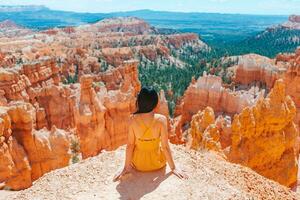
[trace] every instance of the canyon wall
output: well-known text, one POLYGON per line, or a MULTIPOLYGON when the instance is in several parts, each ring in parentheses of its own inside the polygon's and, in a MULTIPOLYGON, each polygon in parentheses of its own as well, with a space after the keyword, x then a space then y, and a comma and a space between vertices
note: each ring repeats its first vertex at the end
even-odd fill
POLYGON ((204 110, 200 111, 192 117, 190 128, 187 130, 189 137, 188 146, 193 149, 197 150, 202 148, 212 150, 219 152, 223 149, 228 148, 231 144, 231 139, 232 133, 231 126, 231 122, 230 118, 225 118, 222 116, 216 117, 214 111, 211 107, 206 107, 204 110))
POLYGON ((3 125, 1 131, 1 144, 0 148, 3 149, 1 159, 4 161, 0 171, 0 182, 7 187, 15 190, 24 189, 31 186, 32 182, 40 177, 44 174, 52 170, 63 167, 68 165, 70 160, 68 134, 65 130, 60 130, 53 126, 51 130, 43 129, 39 130, 35 130, 35 119, 36 115, 34 107, 31 104, 22 102, 12 102, 7 106, 2 108, 2 117, 3 125))
POLYGON ((239 57, 239 64, 233 68, 235 68, 235 74, 233 80, 235 84, 240 85, 245 85, 252 84, 256 82, 261 85, 265 85, 265 89, 271 89, 273 86, 276 80, 280 78, 284 80, 286 88, 287 95, 291 96, 296 105, 297 109, 297 114, 295 118, 296 125, 300 125, 300 89, 298 86, 300 82, 300 75, 299 71, 300 67, 300 50, 298 49, 295 53, 291 54, 280 54, 274 59, 270 59, 257 55, 247 55, 239 57))
POLYGON ((223 84, 221 78, 214 76, 208 76, 205 74, 197 80, 193 80, 180 101, 176 106, 172 142, 177 143, 186 143, 191 149, 208 149, 218 152, 232 162, 241 164, 249 167, 265 177, 269 178, 289 187, 293 187, 297 184, 299 140, 299 96, 298 87, 300 50, 299 49, 293 54, 280 54, 275 59, 271 59, 253 54, 238 57, 238 64, 228 70, 235 72, 230 85, 223 84), (265 97, 265 91, 272 91, 265 97), (235 97, 227 100, 228 96, 235 97))
MULTIPOLYGON (((8 188, 18 190, 30 187, 33 182, 47 172, 68 165, 75 155, 73 151, 78 150, 84 159, 98 154, 105 150, 113 150, 126 143, 130 115, 136 110, 136 96, 142 87, 138 78, 138 65, 143 68, 148 63, 156 64, 160 66, 176 64, 175 67, 183 67, 186 63, 178 59, 185 49, 192 49, 191 58, 202 51, 209 51, 209 47, 194 34, 181 34, 163 35, 144 21, 133 18, 116 18, 92 24, 75 27, 58 28, 11 39, 0 37, 0 160, 3 164, 0 168, 0 188, 8 188)), ((300 98, 299 91, 299 50, 293 55, 279 55, 275 61, 254 55, 241 57, 235 71, 234 84, 224 85, 220 77, 205 74, 197 80, 193 80, 180 101, 176 106, 175 119, 171 120, 164 92, 160 92, 160 100, 155 112, 165 115, 168 119, 168 127, 171 141, 179 144, 187 141, 191 148, 196 149, 203 148, 217 151, 231 161, 248 166, 263 175, 287 186, 294 186, 297 169, 297 149, 295 144, 298 136, 298 131, 293 121, 295 116, 299 119, 300 98), (264 100, 264 89, 269 90, 274 87, 273 91, 264 100), (288 172, 288 176, 282 176, 284 169, 288 172), (260 88, 252 82, 262 83, 260 88), (280 78, 284 80, 275 82, 280 78)))
POLYGON ((212 108, 207 108, 193 116, 190 128, 188 131, 191 140, 190 142, 191 148, 196 149, 202 148, 216 151, 222 153, 231 162, 238 163, 251 168, 262 175, 289 187, 295 186, 297 182, 298 166, 298 146, 299 131, 293 120, 296 115, 296 108, 292 99, 287 95, 284 81, 280 79, 276 81, 273 88, 266 98, 261 97, 254 106, 244 108, 241 113, 235 115, 232 122, 224 120, 223 116, 216 119, 212 108))
MULTIPOLYGON (((9 38, 1 37, 0 70, 0 100, 1 112, 0 147, 1 151, 0 159, 5 164, 0 167, 0 186, 17 190, 28 188, 34 181, 49 171, 66 166, 79 152, 84 159, 96 155, 105 150, 114 150, 127 142, 128 122, 130 116, 136 109, 135 99, 141 87, 138 77, 138 65, 146 62, 177 61, 169 51, 181 52, 183 48, 190 47, 197 52, 210 49, 194 34, 162 35, 154 28, 145 22, 136 18, 116 18, 101 21, 97 23, 75 27, 56 28, 40 32, 27 32, 17 37, 9 38), (140 61, 133 61, 134 57, 140 61)), ((169 117, 168 104, 162 91, 156 112, 169 117)), ((5 29, 21 29, 16 25, 10 22, 0 24, 5 29)), ((168 120, 169 130, 172 122, 168 120)))
MULTIPOLYGON (((75 143, 80 146, 80 152, 83 159, 97 155, 104 150, 113 150, 126 143, 128 130, 128 120, 136 108, 136 96, 141 89, 141 85, 138 79, 138 61, 128 61, 117 67, 96 75, 81 75, 79 83, 65 85, 60 82, 58 66, 52 60, 41 57, 38 62, 23 65, 12 68, 2 68, 0 72, 1 86, 1 112, 0 147, 1 151, 0 158, 4 163, 0 169, 0 186, 17 190, 28 188, 34 181, 49 171, 69 165, 75 143), (74 137, 79 139, 74 142, 74 137)), ((161 92, 156 112, 165 115, 169 118, 168 106, 163 92, 161 92)))
POLYGON ((238 59, 238 64, 236 67, 235 77, 233 79, 236 84, 240 84, 245 85, 250 84, 254 82, 261 82, 265 84, 267 88, 272 88, 276 80, 280 77, 280 69, 279 67, 275 65, 275 61, 266 57, 255 54, 248 54, 246 55, 240 56, 236 59, 238 59))
POLYGON ((288 21, 284 23, 281 25, 280 26, 286 29, 299 30, 300 30, 300 16, 298 15, 293 15, 289 16, 289 17, 288 21))
POLYGON ((243 112, 235 117, 232 123, 232 144, 229 156, 229 160, 250 167, 262 175, 290 187, 295 186, 297 182, 298 164, 298 152, 296 148, 299 132, 293 120, 296 114, 296 108, 294 103, 290 97, 286 95, 285 85, 282 80, 278 80, 269 94, 265 99, 261 99, 254 107, 244 109, 243 112))
POLYGON ((3 20, 5 21, 0 22, 0 37, 5 37, 10 38, 24 36, 31 33, 33 32, 31 30, 20 26, 16 24, 12 21, 8 20, 3 20))
POLYGON ((208 106, 212 108, 216 114, 221 114, 231 116, 242 111, 242 109, 248 106, 254 105, 255 102, 264 94, 264 90, 260 90, 256 88, 252 88, 252 90, 246 91, 242 90, 238 90, 227 88, 223 86, 221 77, 211 75, 207 75, 204 73, 203 77, 199 77, 197 81, 193 79, 190 85, 185 92, 183 97, 180 102, 176 106, 175 117, 175 135, 172 139, 174 143, 178 143, 181 139, 183 133, 191 120, 193 115, 195 114, 200 110, 202 110, 208 106))
MULTIPOLYGON (((206 52, 211 49, 203 42, 199 38, 197 34, 190 33, 176 34, 167 34, 161 33, 144 21, 133 17, 119 17, 121 18, 106 19, 93 24, 83 25, 76 27, 56 28, 39 32, 29 33, 25 36, 12 39, 0 38, 0 46, 4 53, 8 53, 13 56, 12 58, 19 63, 30 61, 34 61, 40 57, 49 56, 56 59, 58 65, 64 68, 61 73, 63 80, 69 81, 77 74, 79 79, 82 74, 96 74, 109 68, 117 67, 125 61, 133 59, 139 60, 141 66, 146 66, 148 62, 162 66, 171 66, 182 67, 187 64, 179 59, 185 49, 189 49, 192 58, 201 52, 206 52)), ((3 60, 12 61, 8 56, 3 60)), ((1 55, 0 57, 0 65, 1 63, 1 55)))
POLYGON ((68 165, 71 156, 69 153, 70 144, 68 139, 69 131, 58 129, 54 124, 49 128, 46 119, 46 114, 44 108, 38 103, 36 94, 42 91, 47 87, 56 87, 59 81, 57 69, 51 59, 45 59, 33 64, 29 64, 10 68, 2 68, 0 73, 1 85, 0 84, 2 98, 1 103, 3 126, 1 130, 1 146, 5 155, 1 155, 1 159, 5 159, 5 164, 1 168, 0 182, 7 187, 15 190, 24 189, 30 186, 32 182, 46 173, 52 170, 63 167, 68 165))

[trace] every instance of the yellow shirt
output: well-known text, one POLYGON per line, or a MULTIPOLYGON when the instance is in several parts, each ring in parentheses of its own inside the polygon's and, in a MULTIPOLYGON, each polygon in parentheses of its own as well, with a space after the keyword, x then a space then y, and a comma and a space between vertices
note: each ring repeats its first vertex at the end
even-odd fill
POLYGON ((160 144, 161 140, 160 137, 156 138, 153 137, 153 127, 152 127, 155 121, 155 118, 149 127, 148 125, 148 127, 144 124, 140 124, 142 129, 143 131, 144 129, 144 134, 139 138, 135 138, 135 145, 132 162, 133 167, 139 171, 145 171, 143 172, 157 170, 163 168, 166 164, 166 159, 161 149, 160 144))

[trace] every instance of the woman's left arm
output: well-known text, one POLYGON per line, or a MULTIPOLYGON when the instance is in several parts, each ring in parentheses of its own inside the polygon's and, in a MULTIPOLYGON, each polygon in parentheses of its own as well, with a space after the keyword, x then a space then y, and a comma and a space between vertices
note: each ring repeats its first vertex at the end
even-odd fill
POLYGON ((132 161, 133 153, 135 146, 135 137, 132 125, 130 122, 129 129, 128 140, 126 148, 126 154, 125 167, 123 167, 127 170, 131 170, 131 165, 132 161))

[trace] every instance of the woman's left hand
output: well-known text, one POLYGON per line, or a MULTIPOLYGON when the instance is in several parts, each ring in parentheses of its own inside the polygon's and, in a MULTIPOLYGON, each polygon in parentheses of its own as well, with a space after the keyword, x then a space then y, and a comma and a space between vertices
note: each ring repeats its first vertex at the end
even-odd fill
POLYGON ((183 170, 180 169, 176 167, 176 168, 172 170, 172 173, 181 179, 188 179, 188 177, 183 170))

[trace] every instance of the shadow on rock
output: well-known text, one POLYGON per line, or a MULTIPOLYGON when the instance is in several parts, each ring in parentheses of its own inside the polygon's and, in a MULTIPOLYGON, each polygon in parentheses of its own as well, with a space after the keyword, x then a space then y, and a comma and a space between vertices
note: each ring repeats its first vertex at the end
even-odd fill
POLYGON ((145 195, 153 191, 165 180, 171 175, 171 172, 167 173, 166 172, 166 168, 153 172, 146 172, 144 173, 135 171, 132 175, 124 180, 120 181, 116 188, 120 195, 120 199, 123 200, 134 199, 139 199, 143 197, 145 195))

